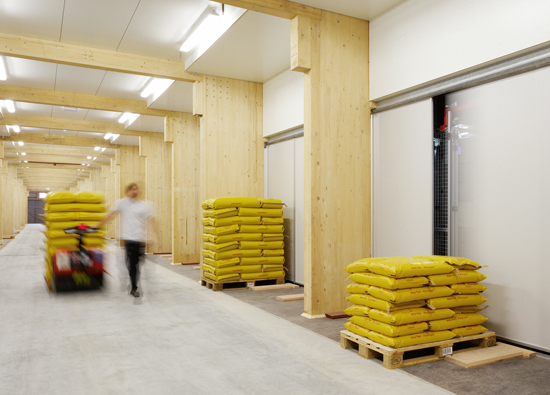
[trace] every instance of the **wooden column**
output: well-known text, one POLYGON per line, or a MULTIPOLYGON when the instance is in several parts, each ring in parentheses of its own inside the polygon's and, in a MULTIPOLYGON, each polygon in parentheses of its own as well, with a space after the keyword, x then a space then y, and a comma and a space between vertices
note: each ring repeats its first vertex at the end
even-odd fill
POLYGON ((144 192, 145 178, 145 159, 139 156, 139 146, 122 146, 116 150, 120 152, 120 196, 125 198, 126 194, 125 188, 132 182, 137 183, 142 193, 144 192))
POLYGON ((304 316, 315 317, 331 312, 340 311, 347 306, 345 286, 348 275, 343 268, 355 260, 370 256, 371 249, 370 156, 370 110, 368 96, 368 22, 353 18, 323 11, 321 20, 297 20, 292 22, 293 50, 310 52, 302 54, 292 53, 293 65, 296 70, 305 71, 305 118, 304 122, 305 168, 305 253, 304 316))
POLYGON ((2 196, 3 204, 3 238, 9 238, 14 235, 14 187, 14 180, 16 171, 14 166, 9 166, 6 162, 2 168, 2 174, 3 192, 2 196))

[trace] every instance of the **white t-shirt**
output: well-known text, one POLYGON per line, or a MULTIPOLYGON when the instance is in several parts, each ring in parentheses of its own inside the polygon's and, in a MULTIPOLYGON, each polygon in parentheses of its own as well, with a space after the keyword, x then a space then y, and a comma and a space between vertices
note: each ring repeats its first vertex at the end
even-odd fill
POLYGON ((151 204, 144 200, 131 199, 127 197, 117 202, 113 210, 114 211, 122 214, 121 228, 121 239, 124 240, 142 242, 146 242, 147 238, 147 219, 157 216, 151 204))

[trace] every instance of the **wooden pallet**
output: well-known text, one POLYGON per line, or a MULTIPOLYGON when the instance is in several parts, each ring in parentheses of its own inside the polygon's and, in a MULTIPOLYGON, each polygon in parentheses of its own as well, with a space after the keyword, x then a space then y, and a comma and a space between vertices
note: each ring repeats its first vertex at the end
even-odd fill
POLYGON ((284 284, 286 279, 282 278, 260 280, 248 280, 244 281, 222 282, 217 282, 213 280, 203 277, 201 277, 200 281, 201 285, 213 290, 214 291, 223 291, 241 289, 248 289, 249 287, 263 285, 284 284))
POLYGON ((448 340, 400 348, 394 348, 382 345, 369 339, 355 334, 344 329, 341 333, 341 347, 345 349, 358 348, 360 356, 366 359, 378 358, 382 357, 383 361, 383 366, 388 369, 394 369, 443 359, 448 351, 448 347, 453 347, 453 344, 474 341, 478 341, 478 346, 452 352, 455 354, 472 350, 495 346, 496 344, 496 336, 495 332, 489 331, 476 335, 456 338, 448 340), (433 348, 433 354, 417 357, 411 357, 414 351, 423 350, 428 351, 433 348))

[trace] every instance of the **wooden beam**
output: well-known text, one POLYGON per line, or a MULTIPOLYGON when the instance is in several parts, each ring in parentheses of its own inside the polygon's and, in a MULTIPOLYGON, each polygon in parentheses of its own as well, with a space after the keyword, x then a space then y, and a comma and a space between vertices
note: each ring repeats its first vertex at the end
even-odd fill
MULTIPOLYGON (((22 163, 22 164, 15 165, 19 168, 24 168, 29 167, 29 169, 34 169, 46 171, 69 170, 77 171, 78 168, 82 168, 81 164, 67 165, 57 165, 46 163, 22 163)), ((86 166, 87 170, 80 170, 83 171, 90 171, 91 167, 87 167, 86 166)))
POLYGON ((41 117, 24 115, 7 115, 0 121, 0 125, 18 125, 21 127, 27 127, 74 131, 96 133, 110 133, 123 135, 138 136, 147 135, 154 132, 135 131, 125 129, 124 125, 117 123, 98 122, 74 120, 62 118, 41 117))
POLYGON ((58 155, 60 154, 66 156, 75 156, 83 158, 90 156, 100 158, 109 159, 115 155, 113 154, 111 155, 101 154, 95 151, 91 148, 71 148, 59 147, 55 148, 55 150, 50 147, 46 147, 28 146, 26 145, 21 147, 17 145, 17 148, 13 147, 8 147, 5 149, 5 153, 25 152, 28 154, 44 154, 48 155, 53 153, 58 155))
POLYGON ((285 0, 213 0, 213 1, 253 11, 287 19, 292 19, 298 15, 305 16, 317 20, 322 20, 322 10, 312 7, 285 0))
MULTIPOLYGON (((56 163, 67 164, 75 164, 90 163, 91 166, 91 160, 84 159, 80 159, 77 157, 66 155, 60 155, 50 154, 46 155, 36 154, 28 154, 24 156, 20 155, 16 157, 6 158, 6 160, 16 160, 24 161, 24 160, 36 162, 56 163)), ((102 165, 102 162, 92 161, 97 165, 102 165)))
POLYGON ((311 54, 310 41, 311 19, 300 15, 298 15, 291 20, 291 71, 306 72, 311 69, 311 54))
POLYGON ((80 174, 84 174, 89 175, 90 172, 87 170, 83 170, 79 171, 75 168, 76 169, 59 169, 53 168, 49 169, 39 168, 35 168, 17 167, 18 174, 30 175, 51 176, 53 177, 69 175, 76 176, 80 174))
POLYGON ((0 139, 6 142, 17 141, 22 141, 26 143, 32 143, 56 145, 62 145, 86 147, 93 147, 97 146, 109 148, 115 148, 119 145, 124 145, 122 144, 111 144, 108 140, 92 138, 86 138, 69 136, 45 134, 25 133, 19 133, 17 134, 12 134, 8 136, 1 137, 0 139))
POLYGON ((0 54, 11 57, 15 57, 96 69, 165 78, 189 82, 197 80, 198 75, 186 71, 183 62, 132 54, 53 41, 0 33, 0 54))
POLYGON ((8 99, 18 102, 23 102, 50 105, 89 109, 118 112, 130 112, 138 114, 164 117, 177 115, 175 111, 162 110, 147 108, 147 102, 145 101, 123 99, 101 96, 82 94, 16 86, 0 85, 0 100, 4 100, 8 99))
POLYGON ((193 115, 200 116, 204 115, 205 98, 204 85, 204 81, 202 80, 200 81, 195 81, 193 85, 193 115))

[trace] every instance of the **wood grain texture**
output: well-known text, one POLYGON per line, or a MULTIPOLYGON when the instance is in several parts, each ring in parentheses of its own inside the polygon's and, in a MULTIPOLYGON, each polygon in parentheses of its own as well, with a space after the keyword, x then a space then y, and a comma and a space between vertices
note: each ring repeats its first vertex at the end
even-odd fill
POLYGON ((4 166, 2 169, 2 180, 3 186, 2 190, 3 210, 3 237, 8 238, 14 235, 14 202, 15 176, 16 170, 14 166, 4 166))
POLYGON ((321 19, 322 15, 321 10, 316 8, 293 2, 285 0, 214 0, 214 1, 253 11, 262 13, 287 19, 292 19, 297 15, 302 15, 314 19, 321 19))
POLYGON ((311 29, 311 19, 300 15, 298 15, 291 20, 291 63, 290 67, 292 71, 305 72, 311 70, 311 41, 309 36, 311 29))
POLYGON ((368 96, 368 22, 324 11, 322 21, 312 21, 310 33, 311 69, 305 76, 305 119, 304 130, 305 164, 305 253, 304 260, 305 280, 304 291, 305 295, 304 308, 306 314, 314 315, 343 310, 347 307, 345 286, 347 275, 343 268, 355 260, 370 256, 371 247, 370 222, 370 112, 368 96))

